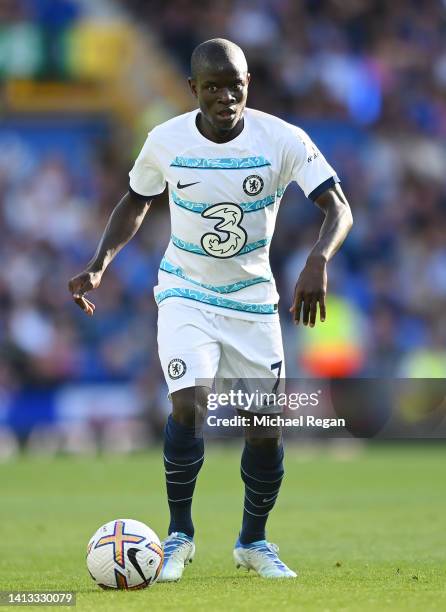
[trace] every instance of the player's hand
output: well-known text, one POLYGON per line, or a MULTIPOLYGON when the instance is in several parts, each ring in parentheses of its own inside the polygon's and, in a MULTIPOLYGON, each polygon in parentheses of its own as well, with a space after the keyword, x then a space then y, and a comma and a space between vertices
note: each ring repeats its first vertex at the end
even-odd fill
POLYGON ((89 300, 85 296, 87 292, 98 287, 99 287, 103 273, 97 272, 84 271, 71 279, 68 284, 68 288, 72 296, 74 301, 84 312, 90 316, 93 316, 95 309, 95 305, 89 300))
POLYGON ((326 316, 325 298, 327 289, 327 278, 326 261, 321 258, 309 258, 298 279, 295 289, 293 304, 289 310, 294 316, 294 322, 297 326, 301 320, 305 326, 315 327, 318 305, 319 303, 320 321, 324 323, 326 316))

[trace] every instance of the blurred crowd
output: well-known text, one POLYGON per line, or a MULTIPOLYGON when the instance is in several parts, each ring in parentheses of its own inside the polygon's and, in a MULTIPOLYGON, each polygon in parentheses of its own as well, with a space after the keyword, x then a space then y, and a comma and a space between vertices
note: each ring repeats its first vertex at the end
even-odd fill
POLYGON ((252 79, 250 94, 250 105, 281 116, 345 119, 360 125, 391 127, 393 131, 418 132, 432 136, 444 136, 446 130, 444 96, 446 81, 445 20, 446 5, 444 0, 394 0, 304 0, 298 3, 291 0, 204 0, 198 3, 191 0, 127 0, 125 4, 134 10, 139 22, 150 26, 174 55, 186 74, 189 69, 189 58, 194 47, 202 41, 215 36, 223 36, 235 41, 247 52, 252 79))
MULTIPOLYGON (((334 316, 329 336, 351 349, 340 372, 305 356, 312 351, 310 331, 300 332, 289 322, 288 308, 297 277, 320 226, 322 217, 294 185, 285 194, 270 255, 281 295, 282 320, 289 376, 338 373, 348 376, 445 376, 446 364, 446 5, 442 1, 318 0, 259 0, 253 1, 127 0, 124 4, 143 27, 150 28, 186 77, 191 49, 204 39, 222 35, 240 44, 246 52, 253 77, 248 105, 280 116, 307 129, 335 167, 352 206, 355 222, 354 231, 328 269, 334 316)), ((110 143, 95 148, 89 176, 79 176, 62 154, 41 155, 18 139, 0 148, 0 254, 4 264, 0 270, 0 418, 2 395, 32 386, 45 387, 66 382, 136 381, 147 411, 165 402, 165 390, 156 348, 156 308, 152 296, 158 265, 170 235, 165 195, 155 202, 140 233, 122 252, 106 274, 101 289, 91 296, 98 306, 94 318, 88 318, 69 300, 67 280, 81 270, 93 253, 110 211, 126 190, 133 149, 116 151, 110 143)), ((334 347, 318 335, 318 354, 328 354, 334 347)))

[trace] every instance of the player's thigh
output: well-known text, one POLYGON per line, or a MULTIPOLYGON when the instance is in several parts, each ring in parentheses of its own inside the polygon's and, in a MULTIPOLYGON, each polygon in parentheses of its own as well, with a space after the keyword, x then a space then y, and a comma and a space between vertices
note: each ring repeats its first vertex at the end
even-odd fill
POLYGON ((208 398, 211 391, 211 386, 197 385, 198 386, 183 388, 171 394, 172 408, 172 415, 177 422, 188 427, 202 427, 207 414, 208 398))
MULTIPOLYGON (((222 342, 222 353, 217 374, 217 378, 242 379, 245 388, 251 391, 258 390, 262 393, 279 393, 283 391, 283 380, 285 376, 285 368, 281 329, 279 319, 275 317, 271 322, 259 322, 236 319, 227 322, 224 328, 225 333, 222 342)), ((271 412, 279 412, 278 407, 271 406, 271 412)))
POLYGON ((158 318, 158 344, 159 356, 170 395, 182 389, 194 387, 198 384, 202 385, 204 380, 213 380, 216 374, 220 357, 220 345, 215 336, 211 315, 196 308, 189 307, 179 302, 164 303, 159 309, 158 318))

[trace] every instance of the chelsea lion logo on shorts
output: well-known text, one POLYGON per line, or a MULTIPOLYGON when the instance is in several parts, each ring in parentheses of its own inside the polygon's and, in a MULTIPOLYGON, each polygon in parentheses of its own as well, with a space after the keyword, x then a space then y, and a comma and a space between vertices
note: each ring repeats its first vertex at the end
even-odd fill
POLYGON ((186 364, 182 359, 178 358, 174 358, 169 362, 168 367, 168 373, 170 378, 174 380, 182 377, 186 372, 186 364))
POLYGON ((250 175, 246 177, 243 183, 243 189, 246 194, 252 196, 258 195, 262 190, 264 186, 264 182, 262 178, 258 175, 250 175))

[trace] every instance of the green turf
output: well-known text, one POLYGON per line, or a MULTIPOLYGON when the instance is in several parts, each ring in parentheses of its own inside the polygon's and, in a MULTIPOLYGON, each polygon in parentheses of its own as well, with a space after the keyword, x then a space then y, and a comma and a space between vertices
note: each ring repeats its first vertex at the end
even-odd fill
POLYGON ((325 449, 311 454, 288 448, 285 479, 279 501, 270 521, 269 539, 280 544, 283 561, 299 571, 299 580, 274 582, 234 569, 231 550, 240 524, 242 486, 238 475, 239 449, 230 448, 211 449, 200 477, 194 504, 197 556, 179 584, 161 584, 140 592, 103 592, 94 585, 85 568, 85 547, 90 536, 105 521, 126 516, 145 521, 162 536, 165 532, 167 519, 160 451, 129 457, 26 459, 0 465, 0 587, 4 590, 76 590, 79 610, 160 610, 181 611, 294 610, 446 610, 446 565, 445 532, 446 508, 445 446, 397 446, 368 448, 348 460, 341 460, 325 449))

